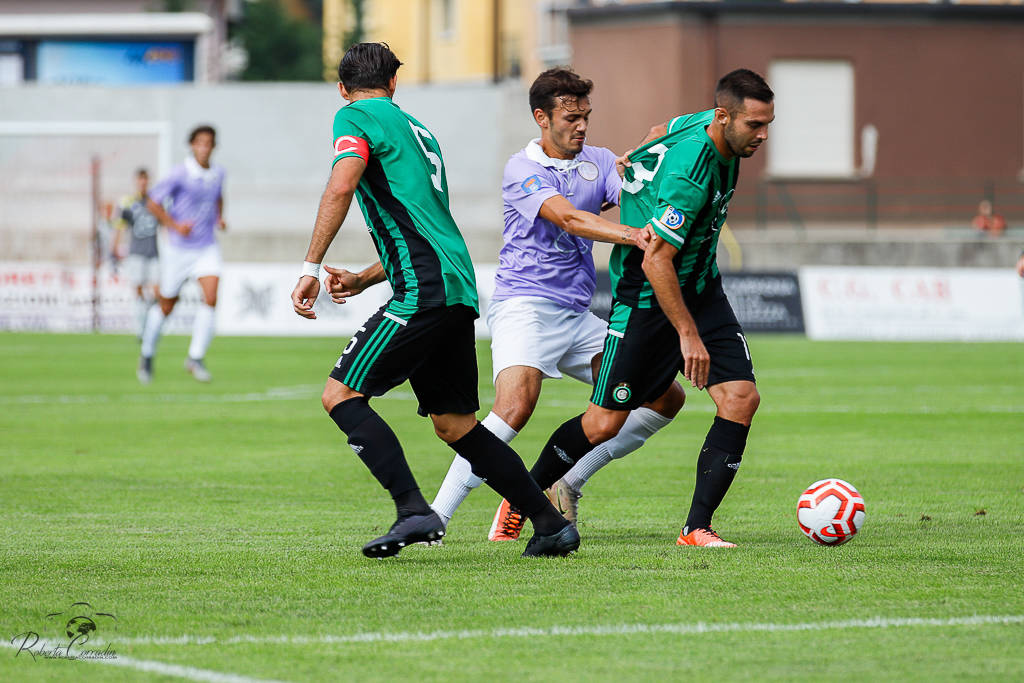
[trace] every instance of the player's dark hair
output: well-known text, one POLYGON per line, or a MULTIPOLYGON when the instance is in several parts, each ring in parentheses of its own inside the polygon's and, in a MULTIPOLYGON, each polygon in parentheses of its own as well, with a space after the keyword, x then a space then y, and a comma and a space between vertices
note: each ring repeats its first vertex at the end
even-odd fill
POLYGON ((339 79, 347 91, 370 90, 388 87, 390 80, 394 77, 402 63, 385 42, 378 43, 359 43, 351 46, 341 60, 338 69, 339 79))
POLYGON ((193 143, 198 136, 202 134, 209 134, 214 141, 216 140, 216 133, 214 128, 209 125, 200 125, 192 130, 189 137, 189 144, 193 143))
POLYGON ((135 173, 136 177, 149 177, 149 173, 147 169, 143 167, 139 167, 135 173))
POLYGON ((725 108, 731 115, 741 110, 745 99, 749 98, 766 103, 772 103, 774 94, 766 82, 759 74, 747 69, 737 69, 723 76, 717 83, 714 98, 715 107, 725 108))
POLYGON ((593 81, 582 78, 568 67, 555 67, 540 74, 531 85, 529 93, 529 101, 531 112, 540 109, 550 117, 556 105, 556 99, 560 97, 571 97, 577 100, 590 95, 593 87, 593 81))

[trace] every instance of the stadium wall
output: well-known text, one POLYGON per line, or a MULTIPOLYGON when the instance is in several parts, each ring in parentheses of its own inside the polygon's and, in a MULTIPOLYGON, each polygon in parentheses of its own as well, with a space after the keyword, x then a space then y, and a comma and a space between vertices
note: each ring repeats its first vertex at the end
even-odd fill
MULTIPOLYGON (((951 216, 971 220, 980 199, 988 196, 1011 223, 1024 221, 1024 114, 1024 6, 969 6, 950 4, 773 3, 728 1, 712 3, 643 3, 573 9, 569 14, 573 63, 581 73, 596 80, 593 142, 620 149, 635 145, 650 125, 675 115, 710 107, 715 79, 733 69, 745 66, 768 76, 777 62, 842 63, 852 66, 852 127, 824 131, 824 136, 842 136, 854 162, 845 177, 781 176, 770 173, 771 138, 767 150, 744 162, 730 217, 736 227, 773 218, 758 215, 757 194, 785 191, 778 220, 793 222, 793 213, 820 222, 897 222, 903 225, 948 223, 951 216), (870 125, 877 133, 876 153, 872 156, 860 139, 870 125)), ((832 113, 811 101, 805 109, 776 119, 775 133, 790 125, 811 134, 832 113)), ((786 103, 778 91, 776 114, 781 114, 786 103)))
MULTIPOLYGON (((232 84, 228 85, 126 88, 27 86, 11 89, 0 100, 0 251, 5 258, 81 263, 87 258, 91 214, 89 166, 93 154, 103 163, 102 196, 112 202, 132 190, 132 170, 144 165, 161 175, 186 156, 188 130, 201 123, 211 123, 219 131, 214 161, 227 169, 225 200, 229 230, 224 236, 226 258, 242 261, 279 260, 284 253, 301 257, 330 168, 333 115, 343 102, 335 86, 324 84, 232 84)), ((436 134, 443 150, 453 213, 466 233, 475 257, 492 261, 500 244, 501 216, 500 181, 505 160, 536 135, 522 83, 430 87, 399 87, 395 100, 436 134)), ((339 240, 329 256, 339 261, 364 261, 375 257, 358 211, 353 211, 343 230, 351 239, 339 240)))

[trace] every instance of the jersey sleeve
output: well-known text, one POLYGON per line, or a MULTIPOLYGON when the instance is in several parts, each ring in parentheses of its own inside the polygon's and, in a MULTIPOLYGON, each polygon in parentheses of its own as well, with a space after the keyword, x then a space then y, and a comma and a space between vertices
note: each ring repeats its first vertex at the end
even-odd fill
POLYGON ((168 175, 157 183, 148 194, 149 198, 156 204, 162 204, 168 199, 174 199, 180 191, 185 171, 183 164, 174 167, 168 175))
POLYGON ((341 158, 352 157, 358 157, 368 164, 372 147, 366 125, 358 119, 362 118, 350 107, 346 106, 337 111, 333 125, 333 155, 332 168, 341 158))
POLYGON ((503 177, 502 196, 505 204, 512 207, 528 221, 535 221, 542 205, 549 198, 559 194, 558 190, 552 185, 546 176, 537 165, 526 160, 513 157, 506 165, 503 177))
POLYGON ((657 234, 678 249, 684 245, 691 223, 704 206, 708 197, 710 174, 707 164, 715 162, 700 154, 703 147, 679 144, 666 154, 666 175, 659 185, 655 211, 650 220, 652 227, 657 234))
POLYGON ((610 150, 606 150, 607 153, 602 160, 602 172, 604 183, 604 202, 618 205, 622 186, 622 179, 619 175, 615 162, 615 154, 610 150))

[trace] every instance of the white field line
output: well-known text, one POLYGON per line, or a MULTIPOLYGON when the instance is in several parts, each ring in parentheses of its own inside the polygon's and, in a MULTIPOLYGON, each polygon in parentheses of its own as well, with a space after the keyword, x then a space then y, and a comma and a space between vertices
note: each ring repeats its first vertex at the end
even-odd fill
MULTIPOLYGON (((143 660, 127 657, 119 654, 114 658, 90 658, 76 661, 102 664, 132 669, 139 671, 209 683, 282 683, 269 679, 259 679, 216 671, 149 660, 143 660)), ((16 650, 19 646, 6 641, 0 641, 0 645, 16 650)), ((38 653, 36 663, 43 667, 47 664, 38 653)), ((30 657, 26 652, 17 656, 30 657)), ((76 651, 72 650, 71 655, 75 655, 76 651)))
POLYGON ((370 632, 345 635, 285 636, 236 636, 226 637, 186 635, 165 637, 157 636, 117 639, 117 645, 183 645, 283 644, 304 645, 397 642, 424 642, 448 640, 499 639, 514 637, 574 636, 616 636, 644 634, 664 634, 693 635, 710 633, 797 632, 830 630, 968 626, 1024 624, 1024 615, 977 616, 938 618, 891 618, 879 617, 856 620, 796 623, 708 623, 700 622, 688 624, 627 624, 588 626, 539 628, 523 627, 494 629, 420 632, 370 632))
MULTIPOLYGON (((146 393, 111 395, 107 394, 51 395, 31 394, 0 396, 0 405, 146 403, 239 403, 285 401, 312 401, 320 396, 322 385, 298 385, 289 387, 274 387, 261 392, 222 394, 152 394, 146 393)), ((817 404, 780 407, 763 405, 758 414, 860 414, 883 415, 962 415, 966 413, 999 414, 1024 414, 1024 405, 995 404, 974 406, 936 407, 926 405, 910 406, 874 406, 839 404, 826 405, 817 404)), ((582 411, 586 406, 586 400, 542 399, 539 407, 576 409, 582 411)), ((375 400, 417 401, 411 392, 393 391, 375 400)), ((684 413, 712 413, 716 410, 712 403, 684 407, 684 413)), ((481 396, 481 405, 488 405, 493 401, 493 397, 481 396)))

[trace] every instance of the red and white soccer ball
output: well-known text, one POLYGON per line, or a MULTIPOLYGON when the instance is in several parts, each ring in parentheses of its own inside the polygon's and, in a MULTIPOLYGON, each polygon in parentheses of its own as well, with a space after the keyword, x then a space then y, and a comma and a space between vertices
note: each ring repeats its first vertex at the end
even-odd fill
POLYGON ((818 544, 831 546, 843 544, 849 540, 860 530, 865 518, 865 505, 862 497, 854 486, 841 479, 830 478, 817 481, 805 490, 798 500, 797 515, 800 528, 807 537, 818 544))

